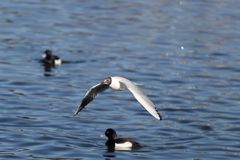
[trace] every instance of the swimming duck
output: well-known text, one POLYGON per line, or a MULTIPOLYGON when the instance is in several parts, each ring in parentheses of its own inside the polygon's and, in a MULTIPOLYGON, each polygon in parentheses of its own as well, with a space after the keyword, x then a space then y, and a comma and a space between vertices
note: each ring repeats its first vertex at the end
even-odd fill
POLYGON ((42 58, 42 62, 43 62, 45 66, 51 67, 55 67, 54 66, 62 64, 62 60, 57 56, 53 54, 51 50, 47 49, 42 56, 43 60, 42 58))
POLYGON ((117 135, 115 130, 111 128, 108 128, 105 132, 105 136, 109 138, 108 139, 105 144, 108 148, 108 151, 121 150, 130 150, 137 149, 141 147, 142 147, 139 143, 130 139, 126 138, 117 138, 117 135))
POLYGON ((157 110, 155 106, 151 100, 145 95, 143 93, 139 88, 139 87, 129 80, 123 77, 116 76, 112 76, 107 78, 100 83, 96 85, 95 85, 88 90, 85 95, 81 102, 80 106, 77 109, 75 113, 76 116, 88 103, 89 103, 96 97, 98 93, 102 92, 108 88, 110 87, 111 88, 114 90, 116 90, 120 91, 128 89, 133 95, 140 104, 153 116, 157 119, 160 120, 162 119, 160 114, 157 110))

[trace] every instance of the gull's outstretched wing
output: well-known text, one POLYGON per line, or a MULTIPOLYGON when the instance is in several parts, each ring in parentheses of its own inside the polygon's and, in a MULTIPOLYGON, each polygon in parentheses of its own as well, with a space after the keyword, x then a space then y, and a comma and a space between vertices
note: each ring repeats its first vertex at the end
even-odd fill
POLYGON ((126 87, 133 95, 142 106, 153 116, 157 119, 160 120, 162 119, 160 114, 157 110, 154 104, 153 103, 134 83, 127 79, 122 77, 112 77, 112 81, 114 79, 119 81, 122 85, 126 86, 126 87))
POLYGON ((107 89, 108 87, 109 89, 109 85, 103 84, 104 83, 100 83, 90 88, 86 93, 80 105, 76 111, 75 114, 76 115, 89 103, 97 96, 97 94, 107 89))

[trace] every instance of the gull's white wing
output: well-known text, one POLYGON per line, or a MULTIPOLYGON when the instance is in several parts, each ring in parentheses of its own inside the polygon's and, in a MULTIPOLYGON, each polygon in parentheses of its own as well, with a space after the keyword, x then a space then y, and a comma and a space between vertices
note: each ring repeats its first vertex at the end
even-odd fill
POLYGON ((160 115, 152 101, 138 88, 140 87, 137 87, 134 83, 127 79, 122 77, 112 77, 112 81, 114 81, 115 80, 120 82, 120 85, 124 85, 133 95, 137 100, 150 114, 156 118, 156 119, 161 120, 161 115, 160 115))

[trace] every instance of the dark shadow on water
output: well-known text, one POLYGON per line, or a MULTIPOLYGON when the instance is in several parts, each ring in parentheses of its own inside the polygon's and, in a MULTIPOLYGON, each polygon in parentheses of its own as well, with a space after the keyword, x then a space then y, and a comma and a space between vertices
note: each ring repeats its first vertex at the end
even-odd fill
MULTIPOLYGON (((49 76, 53 76, 54 74, 53 75, 53 70, 59 68, 57 67, 61 67, 60 66, 47 63, 43 63, 43 61, 41 60, 39 60, 40 64, 41 62, 44 70, 44 76, 49 77, 49 76)), ((68 60, 63 60, 62 62, 62 66, 64 64, 73 64, 84 63, 87 61, 83 60, 70 61, 68 60)))
POLYGON ((81 160, 84 158, 71 158, 57 157, 42 157, 30 155, 29 157, 32 159, 41 159, 54 160, 81 160))
POLYGON ((72 64, 85 63, 87 61, 85 60, 73 60, 75 61, 71 60, 72 61, 68 60, 63 60, 62 63, 65 64, 72 64))
POLYGON ((39 63, 41 63, 43 67, 44 71, 43 69, 44 73, 44 76, 49 77, 49 76, 53 76, 52 71, 52 69, 56 68, 56 66, 52 64, 46 63, 45 63, 41 60, 39 60, 39 63))
POLYGON ((106 160, 108 160, 112 158, 115 158, 116 156, 114 152, 107 152, 103 154, 103 158, 104 156, 106 160))
POLYGON ((111 146, 106 148, 106 152, 103 153, 103 158, 104 156, 106 160, 110 160, 112 158, 116 158, 118 153, 121 152, 121 153, 124 152, 128 152, 126 153, 133 152, 147 152, 142 150, 145 146, 146 147, 145 145, 141 145, 141 147, 139 147, 132 149, 127 150, 129 149, 117 150, 115 150, 115 148, 111 146))

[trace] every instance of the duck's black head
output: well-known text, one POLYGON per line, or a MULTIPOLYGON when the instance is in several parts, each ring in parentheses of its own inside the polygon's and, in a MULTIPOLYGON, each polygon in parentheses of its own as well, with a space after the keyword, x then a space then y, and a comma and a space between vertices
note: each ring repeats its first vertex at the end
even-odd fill
POLYGON ((48 59, 52 58, 52 51, 50 49, 46 49, 45 52, 44 52, 46 57, 44 58, 48 59))
POLYGON ((117 135, 114 129, 110 128, 108 128, 105 132, 106 137, 110 138, 108 139, 113 139, 117 137, 117 135))

